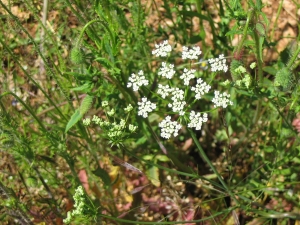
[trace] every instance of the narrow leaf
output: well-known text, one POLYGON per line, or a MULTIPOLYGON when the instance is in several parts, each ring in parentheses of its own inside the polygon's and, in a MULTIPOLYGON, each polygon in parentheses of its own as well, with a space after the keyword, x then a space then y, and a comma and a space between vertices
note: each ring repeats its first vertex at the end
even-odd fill
POLYGON ((78 109, 77 109, 72 116, 67 125, 65 131, 66 134, 72 126, 73 127, 80 119, 81 119, 83 115, 81 114, 80 113, 78 109))

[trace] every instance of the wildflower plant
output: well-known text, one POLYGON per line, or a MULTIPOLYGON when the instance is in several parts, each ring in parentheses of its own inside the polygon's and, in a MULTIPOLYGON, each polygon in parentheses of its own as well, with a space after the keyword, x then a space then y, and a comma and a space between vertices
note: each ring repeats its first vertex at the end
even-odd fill
MULTIPOLYGON (((39 5, 26 0, 18 5, 0 1, 3 24, 0 42, 2 61, 0 81, 2 85, 0 96, 0 150, 2 158, 0 176, 1 222, 11 224, 47 223, 54 221, 75 224, 148 224, 152 223, 169 224, 176 220, 176 224, 195 223, 216 223, 239 224, 239 218, 253 222, 288 224, 300 219, 299 210, 299 135, 300 105, 299 88, 300 49, 297 14, 299 7, 294 1, 288 2, 292 6, 287 14, 284 0, 270 6, 268 1, 254 0, 244 1, 216 1, 214 5, 201 4, 197 1, 166 1, 158 7, 165 13, 156 13, 153 7, 153 1, 104 1, 60 1, 49 6, 49 10, 57 13, 49 26, 45 17, 41 23, 39 5), (177 178, 181 192, 176 194, 176 188, 165 176, 177 178), (147 26, 151 13, 161 21, 147 26), (279 27, 279 20, 288 16, 288 26, 279 27), (61 21, 77 22, 61 30, 61 21), (270 15, 264 7, 275 8, 277 15, 270 15), (156 201, 167 192, 173 199, 156 201), (152 44, 157 37, 168 37, 168 40, 152 44), (207 194, 192 198, 204 188, 207 194), (137 211, 143 211, 149 209, 142 217, 137 217, 137 211), (195 186, 195 192, 184 186, 188 183, 195 186), (115 154, 122 154, 122 160, 113 160, 115 154), (111 160, 123 167, 124 171, 112 165, 111 160), (206 206, 202 210, 197 206, 203 202, 206 206), (150 199, 149 193, 155 193, 155 199, 150 199), (11 10, 21 9, 22 13, 16 13, 11 10), (41 38, 34 36, 41 33, 41 38), (59 13, 66 10, 70 13, 59 13), (211 209, 208 214, 205 208, 211 209)), ((47 17, 46 9, 42 14, 47 17)))

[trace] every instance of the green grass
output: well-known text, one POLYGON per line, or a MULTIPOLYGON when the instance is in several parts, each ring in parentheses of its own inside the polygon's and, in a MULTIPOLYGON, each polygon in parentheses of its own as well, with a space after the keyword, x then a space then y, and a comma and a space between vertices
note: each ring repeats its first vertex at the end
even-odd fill
MULTIPOLYGON (((145 5, 138 1, 105 1, 52 1, 44 10, 47 14, 47 23, 41 19, 43 4, 1 2, 0 54, 2 59, 0 98, 0 154, 3 159, 0 165, 0 215, 0 219, 5 225, 17 221, 21 224, 32 224, 44 222, 48 224, 61 224, 69 217, 71 224, 172 224, 245 224, 252 222, 258 224, 291 224, 300 219, 299 206, 299 138, 295 123, 299 110, 299 68, 300 36, 280 38, 290 40, 281 53, 277 51, 279 40, 275 39, 283 1, 279 5, 274 24, 264 12, 265 7, 260 0, 243 3, 236 1, 219 1, 209 5, 202 1, 151 1, 145 5), (178 101, 170 96, 164 98, 158 92, 159 84, 182 89, 185 102, 182 115, 168 104, 178 101), (182 126, 178 134, 167 139, 162 137, 162 124, 168 115, 174 123, 182 126), (181 56, 182 46, 200 46, 202 52, 197 60, 183 60, 181 56), (127 86, 132 76, 142 70, 149 83, 140 87, 138 92, 127 86), (208 113, 208 121, 203 121, 201 131, 191 127, 190 111, 208 113), (233 102, 226 107, 213 107, 214 90, 230 94, 229 100, 233 102), (156 57, 151 53, 162 40, 168 40, 172 50, 166 58, 156 57), (208 59, 216 58, 223 53, 229 70, 213 72, 208 59), (171 80, 159 75, 162 62, 173 63, 176 73, 171 80), (156 105, 145 118, 138 114, 143 96, 156 105), (198 99, 194 90, 198 77, 212 87, 198 99), (180 77, 185 68, 195 70, 195 76, 186 86, 180 77), (278 59, 272 61, 265 59, 268 51, 278 52, 278 59), (16 8, 19 13, 14 16, 16 8)), ((169 94, 174 94, 175 88, 169 94)))

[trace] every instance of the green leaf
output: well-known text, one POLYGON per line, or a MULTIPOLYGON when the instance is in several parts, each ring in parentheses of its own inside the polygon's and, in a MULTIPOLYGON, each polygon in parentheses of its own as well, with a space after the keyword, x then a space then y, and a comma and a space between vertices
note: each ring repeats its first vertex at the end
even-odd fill
POLYGON ((161 184, 159 180, 159 171, 157 167, 151 166, 150 168, 146 170, 146 173, 147 177, 151 182, 154 186, 159 187, 160 187, 160 183, 161 184))
POLYGON ((254 46, 255 46, 255 42, 252 40, 245 40, 243 44, 245 47, 254 46))
POLYGON ((274 76, 275 76, 278 70, 271 66, 265 66, 267 67, 263 67, 263 71, 268 73, 274 76))
POLYGON ((142 159, 147 160, 152 160, 153 159, 153 155, 146 155, 142 157, 144 158, 142 159))
POLYGON ((264 23, 266 27, 269 27, 269 21, 265 13, 261 12, 259 14, 263 19, 264 23))
POLYGON ((256 30, 260 36, 265 36, 266 34, 265 26, 261 23, 259 21, 255 26, 256 30))
POLYGON ((146 136, 144 136, 140 138, 135 142, 136 145, 140 145, 145 143, 148 139, 146 136))
POLYGON ((113 64, 107 59, 103 57, 99 57, 94 60, 100 63, 107 68, 113 68, 113 64))
POLYGON ((67 125, 65 131, 66 134, 72 126, 73 127, 80 119, 81 119, 83 115, 81 114, 80 113, 78 109, 77 109, 72 116, 67 125))
POLYGON ((111 186, 111 181, 109 175, 106 170, 105 170, 100 167, 99 167, 94 171, 92 171, 94 175, 95 175, 99 177, 100 177, 104 184, 106 188, 111 186))
POLYGON ((156 159, 162 162, 168 162, 169 160, 169 158, 165 155, 158 155, 157 154, 156 159))
POLYGON ((210 18, 199 13, 191 11, 182 11, 179 13, 183 15, 184 16, 193 18, 191 17, 197 17, 203 20, 211 21, 210 20, 210 18))
POLYGON ((78 87, 73 88, 70 90, 74 91, 77 91, 86 92, 90 91, 93 85, 91 84, 93 83, 87 82, 82 85, 78 87))
POLYGON ((283 175, 290 175, 291 173, 291 168, 288 168, 284 169, 279 169, 274 171, 274 174, 283 175))
POLYGON ((264 150, 265 152, 270 153, 274 151, 274 147, 272 146, 267 146, 269 147, 265 147, 264 150))
POLYGON ((225 36, 229 36, 239 34, 243 34, 243 31, 241 30, 234 29, 232 30, 231 30, 225 34, 225 36))

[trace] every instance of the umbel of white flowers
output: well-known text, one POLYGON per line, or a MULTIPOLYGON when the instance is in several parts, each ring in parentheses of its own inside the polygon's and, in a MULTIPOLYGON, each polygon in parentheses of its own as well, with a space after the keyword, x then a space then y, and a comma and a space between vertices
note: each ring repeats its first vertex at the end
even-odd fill
MULTIPOLYGON (((186 107, 187 103, 185 99, 185 91, 177 87, 170 87, 169 84, 158 84, 156 94, 165 99, 170 96, 170 101, 167 105, 172 109, 172 114, 177 114, 180 116, 189 115, 187 125, 190 128, 195 128, 196 130, 200 130, 203 123, 207 122, 208 118, 208 114, 194 111, 187 112, 186 107)), ((172 121, 170 115, 167 115, 159 124, 161 131, 161 137, 168 139, 172 136, 176 137, 179 131, 183 126, 176 121, 172 121)), ((129 79, 127 87, 132 87, 134 91, 138 91, 141 86, 147 86, 149 82, 141 69, 137 74, 132 74, 129 79)), ((195 99, 199 100, 210 91, 211 86, 205 82, 202 78, 198 78, 196 84, 189 89, 195 94, 195 99)), ((150 113, 157 109, 157 106, 145 97, 142 97, 140 102, 138 102, 138 115, 142 116, 146 119, 150 113)), ((229 105, 233 105, 233 103, 230 99, 230 95, 226 93, 221 93, 215 89, 214 94, 214 98, 211 100, 215 107, 220 107, 225 108, 229 105)), ((227 73, 228 67, 226 64, 226 59, 222 53, 218 58, 207 59, 212 72, 222 71, 227 73)), ((169 80, 174 78, 177 73, 173 65, 163 61, 158 71, 158 75, 169 80)), ((166 40, 159 44, 155 44, 155 49, 151 53, 157 57, 166 57, 171 53, 172 49, 171 45, 166 40)), ((195 46, 190 48, 183 46, 182 51, 182 60, 197 60, 201 53, 202 53, 199 46, 195 46)), ((194 79, 196 70, 184 68, 182 73, 179 77, 183 82, 183 86, 190 86, 190 80, 194 79)))

